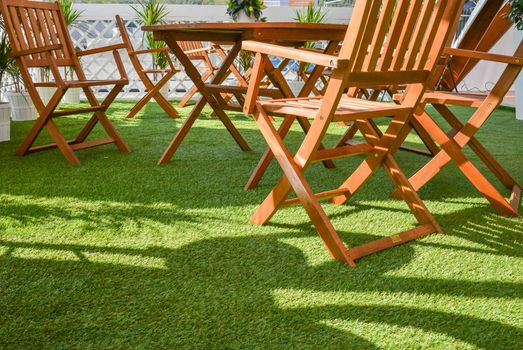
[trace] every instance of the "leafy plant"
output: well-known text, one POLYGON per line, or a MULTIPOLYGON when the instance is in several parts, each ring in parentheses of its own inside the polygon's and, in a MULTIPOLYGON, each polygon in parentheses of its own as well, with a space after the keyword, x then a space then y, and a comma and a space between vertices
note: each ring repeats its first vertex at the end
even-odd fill
MULTIPOLYGON (((0 92, 3 92, 5 88, 10 86, 14 87, 15 91, 20 92, 23 87, 21 76, 17 66, 15 59, 11 55, 11 50, 12 50, 7 34, 4 29, 3 21, 0 21, 0 28, 2 29, 2 33, 0 35, 0 78, 1 88, 0 92), (9 85, 5 84, 5 80, 3 79, 7 76, 11 78, 11 84, 9 85)), ((0 101, 2 100, 0 97, 0 101)))
POLYGON ((523 30, 523 0, 509 0, 510 10, 508 16, 509 19, 515 24, 517 29, 519 30, 523 30))
MULTIPOLYGON (((137 16, 138 20, 145 25, 156 25, 165 23, 165 19, 169 12, 165 4, 164 0, 138 0, 138 7, 131 6, 137 16)), ((155 66, 164 69, 168 67, 167 53, 163 52, 156 52, 152 54, 153 56, 153 61, 155 66)), ((154 40, 152 32, 143 33, 147 44, 150 49, 161 48, 165 46, 164 42, 154 40)))
POLYGON ((75 24, 75 21, 77 21, 81 15, 83 11, 78 10, 73 7, 73 1, 75 0, 58 0, 58 2, 61 6, 64 15, 65 21, 68 26, 71 26, 75 24))
POLYGON ((326 14, 323 12, 321 7, 316 7, 313 3, 309 3, 309 5, 305 8, 296 10, 295 14, 296 14, 295 20, 302 23, 321 23, 325 22, 326 18, 326 14))
POLYGON ((262 17, 262 12, 266 7, 263 0, 229 0, 227 4, 228 7, 226 12, 234 21, 238 20, 239 15, 242 10, 248 17, 252 17, 258 21, 266 22, 266 18, 262 17))
MULTIPOLYGON (((310 3, 306 8, 296 10, 295 15, 297 16, 294 18, 297 22, 306 23, 322 23, 326 21, 326 14, 323 12, 322 7, 317 7, 314 3, 310 3)), ((305 63, 300 63, 298 72, 298 76, 309 68, 311 64, 305 63)), ((308 42, 302 47, 309 49, 314 49, 316 46, 316 42, 308 42)))
MULTIPOLYGON (((57 0, 61 7, 64 17, 65 22, 67 26, 74 26, 76 21, 79 19, 83 11, 78 10, 74 8, 73 0, 57 0)), ((40 73, 42 81, 49 81, 50 77, 49 68, 43 67, 40 73)), ((65 67, 64 69, 65 75, 69 77, 70 80, 74 79, 73 74, 74 76, 74 71, 72 67, 65 67)))

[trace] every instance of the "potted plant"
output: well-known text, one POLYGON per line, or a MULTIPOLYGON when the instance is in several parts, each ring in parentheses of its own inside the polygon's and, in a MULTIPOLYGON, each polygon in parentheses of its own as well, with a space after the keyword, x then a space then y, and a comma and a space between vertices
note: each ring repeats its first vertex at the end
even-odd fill
MULTIPOLYGON (((73 7, 73 0, 58 0, 61 6, 64 16, 65 22, 68 27, 76 25, 75 23, 83 12, 78 10, 73 7)), ((68 103, 75 104, 80 102, 80 89, 77 88, 73 89, 68 89, 63 98, 63 102, 68 103)), ((74 80, 74 72, 72 67, 65 67, 64 73, 67 80, 74 80)))
POLYGON ((227 4, 227 13, 234 21, 239 22, 262 22, 266 21, 266 18, 262 17, 262 12, 266 7, 263 0, 229 0, 227 4))
POLYGON ((22 120, 35 120, 37 117, 37 111, 28 93, 23 91, 24 87, 21 76, 15 61, 11 56, 11 47, 6 33, 3 29, 3 22, 0 22, 0 29, 2 29, 0 48, 0 82, 2 82, 2 91, 8 90, 4 93, 9 103, 8 106, 2 103, 0 122, 4 128, 2 138, 9 138, 9 129, 5 130, 6 124, 6 118, 10 115, 12 119, 17 121, 22 120), (5 76, 9 76, 10 80, 8 84, 5 83, 5 76))
MULTIPOLYGON (((145 25, 156 25, 165 23, 165 19, 169 13, 164 1, 165 0, 138 0, 138 7, 131 6, 135 13, 139 21, 145 25)), ((165 52, 152 52, 153 68, 156 69, 164 69, 168 68, 167 53, 165 52)), ((144 33, 144 41, 149 49, 161 48, 165 47, 165 43, 162 41, 158 41, 154 40, 152 32, 144 33)), ((169 94, 170 82, 160 88, 160 92, 167 100, 169 94)), ((157 82, 162 77, 154 73, 153 80, 157 82)))
MULTIPOLYGON (((523 39, 523 0, 509 0, 510 8, 509 12, 508 17, 515 25, 516 30, 515 37, 515 47, 517 48, 523 39)), ((515 84, 516 98, 516 115, 517 119, 523 120, 523 75, 520 74, 515 84)))
MULTIPOLYGON (((50 100, 55 92, 56 88, 52 87, 37 87, 37 90, 44 105, 47 105, 50 100)), ((39 69, 39 77, 41 82, 49 82, 50 80, 50 69, 46 67, 44 67, 39 69)))
POLYGON ((0 87, 0 141, 8 141, 10 138, 10 125, 11 109, 9 103, 4 102, 2 94, 4 87, 4 77, 11 74, 14 66, 15 65, 14 61, 10 55, 11 48, 5 31, 1 33, 0 41, 0 82, 3 84, 0 87))
MULTIPOLYGON (((326 15, 323 11, 321 7, 317 7, 314 3, 309 3, 306 8, 298 9, 295 13, 296 17, 294 18, 297 22, 304 23, 322 23, 326 21, 326 15)), ((310 67, 310 64, 301 62, 298 67, 296 74, 296 80, 292 80, 288 81, 289 86, 295 96, 298 96, 304 85, 303 78, 307 71, 310 67)), ((316 42, 306 42, 303 47, 308 49, 312 49, 316 48, 316 42)))

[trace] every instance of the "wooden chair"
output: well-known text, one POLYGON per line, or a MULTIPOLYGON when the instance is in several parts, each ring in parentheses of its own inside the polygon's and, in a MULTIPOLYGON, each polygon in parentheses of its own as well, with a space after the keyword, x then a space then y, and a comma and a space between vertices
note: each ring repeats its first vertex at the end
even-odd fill
POLYGON ((166 47, 135 51, 123 21, 118 14, 116 20, 120 33, 122 39, 125 46, 131 62, 136 72, 148 91, 146 95, 128 112, 126 118, 133 118, 150 100, 154 98, 162 109, 172 118, 178 118, 178 113, 174 108, 160 92, 160 90, 165 84, 169 83, 170 79, 178 72, 175 67, 169 55, 169 49, 166 47), (169 67, 165 69, 145 69, 140 60, 140 55, 150 54, 156 52, 164 52, 169 67), (159 74, 163 76, 155 85, 149 77, 149 73, 155 75, 159 74))
POLYGON ((343 45, 338 56, 329 55, 264 43, 250 41, 244 42, 243 48, 257 53, 248 91, 244 112, 252 113, 261 132, 283 170, 284 175, 251 218, 254 223, 265 224, 282 207, 302 204, 322 240, 333 257, 355 266, 355 260, 367 255, 441 230, 431 214, 412 187, 394 159, 394 154, 406 138, 409 122, 421 98, 449 36, 463 0, 357 0, 343 45), (319 199, 331 199, 332 203, 341 204, 354 195, 376 170, 383 167, 416 218, 419 224, 416 228, 355 247, 347 249, 338 235, 319 203, 319 199), (324 96, 269 100, 257 100, 257 91, 268 54, 333 68, 333 72, 325 92, 324 96), (339 188, 315 194, 306 180, 304 172, 311 163, 323 160, 357 155, 368 154, 365 159, 339 188), (354 121, 365 138, 366 143, 329 149, 319 149, 330 123, 354 121), (397 105, 349 97, 344 92, 352 87, 407 84, 407 90, 397 105), (282 124, 291 123, 298 117, 312 118, 313 122, 303 142, 293 157, 273 124, 271 117, 284 117, 282 124), (377 134, 373 118, 390 117, 391 122, 382 135, 377 134), (387 56, 380 55, 382 48, 388 44, 396 46, 387 56), (415 20, 406 22, 407 13, 415 14, 415 20), (292 189, 298 198, 287 199, 292 189))
MULTIPOLYGON (((182 49, 192 61, 201 61, 204 67, 198 67, 203 71, 202 80, 204 82, 213 77, 218 68, 213 65, 211 59, 209 55, 215 52, 223 53, 223 50, 219 46, 215 45, 204 47, 202 41, 182 41, 178 43, 182 49)), ((195 85, 184 97, 178 105, 181 108, 185 107, 187 104, 198 91, 198 89, 195 85)), ((222 58, 226 57, 225 53, 222 58)))
POLYGON ((16 152, 19 157, 31 152, 57 147, 69 162, 75 164, 81 163, 74 151, 106 144, 115 143, 120 151, 129 152, 129 148, 114 128, 106 116, 106 112, 112 102, 128 81, 123 65, 117 50, 125 47, 121 44, 92 49, 76 53, 70 38, 59 3, 49 3, 20 0, 1 0, 2 15, 12 48, 12 54, 15 58, 25 85, 40 116, 16 152), (78 58, 103 52, 112 52, 121 77, 117 80, 87 80, 78 58), (74 140, 68 141, 63 137, 53 119, 81 113, 93 113, 92 117, 74 140), (57 110, 61 99, 69 88, 82 88, 91 107, 77 109, 57 110), (30 68, 49 68, 54 78, 54 82, 35 83, 30 74, 30 68), (91 87, 113 85, 114 86, 102 103, 97 101, 91 87), (46 106, 35 88, 40 86, 55 87, 55 92, 46 106), (85 141, 99 121, 109 137, 97 140, 85 141), (45 126, 54 143, 47 145, 31 147, 45 126), (70 67, 79 79, 76 80, 64 80, 60 74, 59 67, 70 67))
MULTIPOLYGON (((497 82, 488 94, 479 94, 433 91, 428 91, 424 94, 420 105, 415 114, 415 119, 437 142, 442 147, 439 152, 409 179, 414 189, 418 190, 434 177, 449 162, 454 161, 462 172, 469 180, 487 199, 499 214, 510 216, 518 216, 521 197, 521 185, 510 175, 487 149, 480 142, 475 135, 500 104, 506 94, 517 78, 523 66, 523 41, 521 41, 513 56, 506 56, 475 51, 446 48, 445 53, 453 57, 467 58, 471 60, 487 60, 507 64, 506 68, 497 82), (501 194, 470 160, 462 151, 467 144, 487 167, 511 193, 507 201, 501 194), (469 119, 464 125, 447 106, 464 106, 477 108, 469 119), (452 129, 449 133, 445 132, 423 108, 427 104, 431 104, 436 110, 448 123, 452 129)), ((401 98, 400 94, 395 98, 401 98)))

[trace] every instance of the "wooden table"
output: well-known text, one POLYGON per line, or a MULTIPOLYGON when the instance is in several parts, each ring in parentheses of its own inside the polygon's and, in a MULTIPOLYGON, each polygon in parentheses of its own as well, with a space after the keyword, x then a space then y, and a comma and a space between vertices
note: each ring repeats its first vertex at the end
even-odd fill
MULTIPOLYGON (((158 164, 164 164, 170 160, 207 103, 224 125, 243 151, 250 151, 249 146, 235 127, 224 111, 227 107, 219 93, 231 93, 232 87, 221 85, 235 68, 233 64, 241 49, 241 42, 247 40, 255 40, 267 42, 274 42, 291 46, 297 46, 307 41, 316 41, 325 40, 329 42, 324 52, 331 53, 337 48, 339 42, 343 40, 347 29, 347 25, 329 24, 321 24, 290 22, 268 22, 266 23, 206 23, 172 24, 149 26, 141 27, 145 31, 153 31, 155 40, 164 40, 184 68, 187 75, 197 87, 201 97, 185 121, 160 159, 158 164), (177 43, 181 41, 208 41, 232 45, 220 68, 210 83, 206 84, 202 79, 200 73, 177 43)), ((265 72, 282 97, 294 97, 280 71, 271 66, 266 67, 265 72)), ((307 96, 310 92, 321 75, 323 67, 316 66, 310 77, 299 95, 307 96)), ((240 88, 245 88, 248 83, 244 80, 239 82, 240 88)), ((307 132, 308 126, 306 121, 301 123, 302 128, 307 132)), ((272 91, 264 91, 271 97, 272 91)))

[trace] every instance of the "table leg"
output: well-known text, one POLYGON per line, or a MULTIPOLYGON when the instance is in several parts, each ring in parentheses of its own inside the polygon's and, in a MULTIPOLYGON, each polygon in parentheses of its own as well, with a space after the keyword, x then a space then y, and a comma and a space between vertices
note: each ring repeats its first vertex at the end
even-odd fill
MULTIPOLYGON (((167 38, 165 41, 170 48, 184 67, 186 73, 196 86, 197 86, 201 96, 185 122, 178 131, 157 164, 164 164, 170 161, 174 154, 203 109, 206 103, 208 103, 233 137, 242 150, 249 151, 250 149, 246 142, 213 97, 211 93, 207 90, 199 72, 187 56, 179 46, 176 40, 167 38)), ((241 48, 241 41, 234 44, 227 57, 222 63, 222 65, 211 81, 214 84, 219 84, 223 82, 230 72, 230 67, 239 53, 241 48)))

